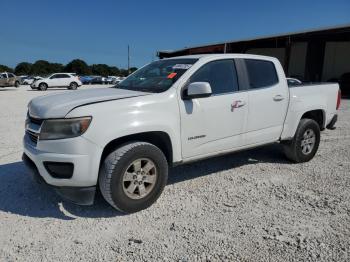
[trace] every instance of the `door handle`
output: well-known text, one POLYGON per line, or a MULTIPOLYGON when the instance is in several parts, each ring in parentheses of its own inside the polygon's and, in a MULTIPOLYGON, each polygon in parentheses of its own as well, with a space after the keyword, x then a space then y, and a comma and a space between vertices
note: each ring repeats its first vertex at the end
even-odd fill
POLYGON ((243 107, 246 103, 243 101, 240 100, 236 101, 237 105, 238 109, 240 107, 243 107))
POLYGON ((276 101, 280 101, 284 99, 285 98, 281 95, 278 95, 274 96, 273 100, 276 101))
POLYGON ((244 106, 246 104, 245 101, 239 100, 235 100, 237 101, 233 101, 233 103, 231 105, 231 111, 233 112, 235 108, 239 108, 244 106))

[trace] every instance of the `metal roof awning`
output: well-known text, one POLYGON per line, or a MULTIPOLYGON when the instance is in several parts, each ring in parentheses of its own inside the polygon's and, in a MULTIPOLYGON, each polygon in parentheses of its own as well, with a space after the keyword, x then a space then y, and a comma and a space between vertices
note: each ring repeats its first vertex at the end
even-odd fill
MULTIPOLYGON (((286 39, 298 41, 303 41, 306 39, 310 39, 310 37, 323 38, 327 35, 331 35, 334 37, 337 33, 341 39, 343 33, 350 33, 350 24, 345 24, 336 26, 313 29, 287 33, 277 34, 266 36, 236 40, 221 42, 210 44, 194 46, 176 50, 163 50, 157 52, 157 56, 161 58, 170 57, 181 55, 196 54, 201 53, 212 52, 210 53, 216 52, 221 53, 226 51, 226 47, 228 44, 233 45, 241 45, 245 43, 273 41, 276 41, 280 39, 286 39)), ((346 39, 349 35, 347 34, 346 39)), ((349 38, 345 40, 350 40, 349 38)))

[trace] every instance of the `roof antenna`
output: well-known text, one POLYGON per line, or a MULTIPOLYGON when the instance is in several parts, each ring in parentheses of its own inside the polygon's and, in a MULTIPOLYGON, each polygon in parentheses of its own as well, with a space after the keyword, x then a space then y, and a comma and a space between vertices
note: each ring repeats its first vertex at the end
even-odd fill
POLYGON ((130 49, 129 44, 127 48, 128 50, 128 74, 130 74, 130 49))

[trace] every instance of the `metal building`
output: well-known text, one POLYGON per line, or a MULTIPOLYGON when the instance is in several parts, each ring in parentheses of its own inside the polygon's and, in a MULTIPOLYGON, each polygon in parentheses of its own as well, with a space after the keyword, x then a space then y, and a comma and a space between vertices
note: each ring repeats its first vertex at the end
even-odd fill
POLYGON ((277 57, 282 64, 288 76, 298 78, 303 81, 313 82, 320 81, 336 81, 340 83, 343 93, 349 93, 350 87, 350 24, 340 26, 276 35, 249 39, 230 41, 181 49, 173 51, 159 51, 157 55, 161 58, 193 54, 218 53, 244 53, 265 55, 277 57))

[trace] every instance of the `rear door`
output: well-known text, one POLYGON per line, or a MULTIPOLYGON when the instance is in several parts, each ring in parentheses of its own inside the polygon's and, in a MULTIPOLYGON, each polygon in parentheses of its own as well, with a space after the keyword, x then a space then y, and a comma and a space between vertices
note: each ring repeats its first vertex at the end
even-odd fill
POLYGON ((69 86, 69 85, 71 81, 71 76, 67 74, 60 74, 60 77, 58 82, 60 87, 65 87, 69 86))
POLYGON ((289 92, 287 86, 286 80, 278 77, 282 75, 281 70, 283 70, 281 66, 277 68, 272 61, 256 59, 244 59, 245 68, 246 72, 249 98, 249 102, 247 122, 245 133, 245 143, 248 145, 270 142, 278 140, 281 134, 287 110, 289 98, 289 92), (277 70, 279 70, 280 74, 279 75, 277 70))
MULTIPOLYGON (((232 58, 223 60, 218 60, 207 63, 200 68, 192 75, 187 84, 194 82, 206 82, 210 83, 212 90, 212 95, 209 97, 180 101, 182 152, 183 158, 198 157, 232 149, 242 145, 242 135, 245 125, 248 110, 247 104, 248 96, 247 92, 239 92, 238 79, 235 64, 232 58)), ((185 85, 184 91, 187 89, 185 85)))

